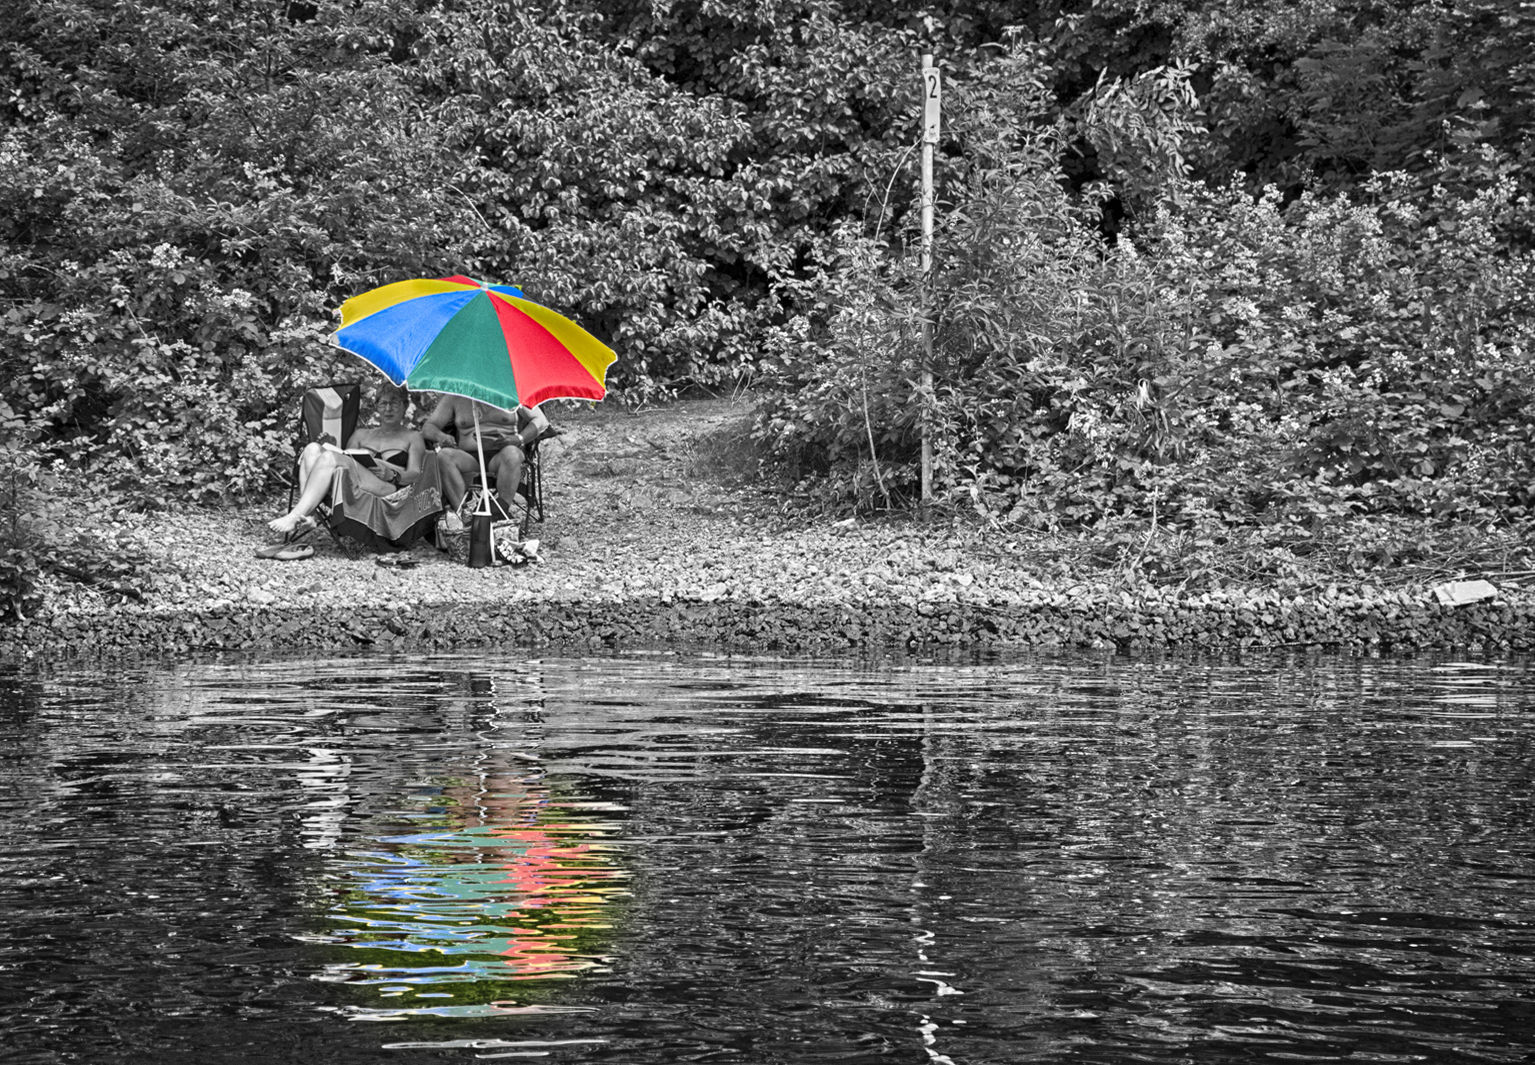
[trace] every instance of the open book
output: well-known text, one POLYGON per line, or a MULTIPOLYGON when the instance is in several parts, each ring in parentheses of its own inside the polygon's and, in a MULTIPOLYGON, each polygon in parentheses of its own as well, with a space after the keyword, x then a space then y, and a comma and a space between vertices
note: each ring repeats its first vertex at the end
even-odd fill
POLYGON ((378 461, 372 451, 364 448, 351 448, 343 449, 329 442, 325 442, 324 447, 329 450, 349 456, 365 467, 372 467, 378 461))

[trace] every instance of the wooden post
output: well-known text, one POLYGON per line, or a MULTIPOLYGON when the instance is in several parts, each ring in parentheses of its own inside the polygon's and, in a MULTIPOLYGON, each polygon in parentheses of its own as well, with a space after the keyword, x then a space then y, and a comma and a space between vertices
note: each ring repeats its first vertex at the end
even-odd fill
POLYGON ((932 465, 931 412, 933 329, 933 241, 935 194, 933 184, 933 147, 938 142, 940 129, 941 82, 938 69, 934 65, 931 53, 922 56, 923 88, 923 130, 921 146, 921 241, 920 262, 922 277, 922 324, 923 358, 920 378, 923 394, 920 415, 921 450, 920 483, 920 503, 925 516, 931 500, 932 465))

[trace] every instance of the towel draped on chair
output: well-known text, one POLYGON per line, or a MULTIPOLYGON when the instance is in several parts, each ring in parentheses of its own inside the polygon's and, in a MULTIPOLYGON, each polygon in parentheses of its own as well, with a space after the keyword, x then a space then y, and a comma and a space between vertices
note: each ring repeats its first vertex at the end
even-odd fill
POLYGON ((348 536, 376 552, 408 550, 424 536, 432 535, 444 507, 438 458, 435 452, 428 451, 423 458, 421 477, 413 484, 386 496, 378 496, 357 487, 348 471, 340 468, 333 477, 328 522, 335 534, 348 536))

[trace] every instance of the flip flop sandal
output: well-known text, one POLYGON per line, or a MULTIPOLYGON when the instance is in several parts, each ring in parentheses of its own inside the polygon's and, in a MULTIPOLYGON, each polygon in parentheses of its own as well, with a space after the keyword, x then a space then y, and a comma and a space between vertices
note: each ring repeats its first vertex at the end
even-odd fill
POLYGON ((385 568, 404 569, 414 568, 420 562, 417 558, 407 555, 382 555, 375 559, 377 565, 385 568))
POLYGON ((288 543, 279 543, 260 547, 256 552, 257 557, 285 561, 299 560, 313 556, 315 548, 311 545, 288 543))

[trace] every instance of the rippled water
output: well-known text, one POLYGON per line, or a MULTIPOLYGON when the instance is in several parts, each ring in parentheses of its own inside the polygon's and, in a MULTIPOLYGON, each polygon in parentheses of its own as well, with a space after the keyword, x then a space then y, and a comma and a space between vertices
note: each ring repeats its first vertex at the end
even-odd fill
POLYGON ((510 662, 474 657, 286 659, 0 676, 0 1062, 450 1062, 525 1058, 570 1062, 1069 1062, 1526 1061, 1535 1050, 1534 679, 1527 664, 1258 659, 1218 664, 1089 657, 884 667, 665 657, 510 662))

